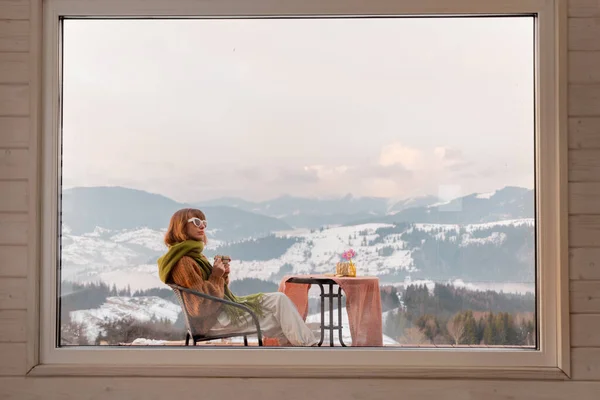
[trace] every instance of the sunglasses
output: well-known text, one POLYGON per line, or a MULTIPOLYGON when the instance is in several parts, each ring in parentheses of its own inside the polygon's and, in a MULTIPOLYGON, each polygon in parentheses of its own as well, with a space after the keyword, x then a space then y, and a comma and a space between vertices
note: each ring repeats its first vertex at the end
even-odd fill
POLYGON ((201 218, 193 217, 195 218, 191 218, 186 222, 191 222, 196 226, 199 228, 206 228, 207 226, 207 221, 203 220, 199 219, 201 218))

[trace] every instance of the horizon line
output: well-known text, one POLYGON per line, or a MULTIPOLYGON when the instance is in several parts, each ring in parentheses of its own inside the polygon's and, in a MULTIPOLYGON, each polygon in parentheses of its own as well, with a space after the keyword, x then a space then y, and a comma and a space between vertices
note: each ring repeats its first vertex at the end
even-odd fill
POLYGON ((439 195, 433 194, 425 194, 400 198, 371 196, 357 196, 349 192, 335 196, 317 197, 303 197, 291 195, 286 193, 264 200, 254 201, 256 200, 247 200, 242 197, 236 196, 221 196, 203 200, 185 201, 180 201, 161 193, 153 192, 145 189, 141 189, 119 185, 95 185, 93 186, 81 186, 63 187, 61 192, 80 189, 122 189, 141 192, 164 197, 172 201, 183 204, 199 204, 203 202, 212 202, 225 199, 235 199, 257 204, 268 202, 288 197, 297 199, 320 200, 318 201, 329 200, 340 200, 347 197, 358 199, 374 199, 399 202, 414 199, 429 197, 434 197, 440 200, 450 201, 461 198, 482 194, 493 193, 510 188, 519 189, 530 191, 535 189, 522 186, 510 185, 506 185, 492 191, 484 192, 474 192, 447 199, 442 199, 439 195))

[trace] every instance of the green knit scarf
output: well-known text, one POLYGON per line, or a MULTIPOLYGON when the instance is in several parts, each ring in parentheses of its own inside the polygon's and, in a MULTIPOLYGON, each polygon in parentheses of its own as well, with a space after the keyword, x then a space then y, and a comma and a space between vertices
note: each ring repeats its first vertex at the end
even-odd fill
MULTIPOLYGON (((206 280, 210 277, 213 268, 209 261, 202 253, 204 246, 204 242, 188 240, 169 247, 168 252, 158 259, 158 266, 159 278, 166 283, 174 266, 182 257, 187 256, 195 260, 198 265, 204 280, 206 280)), ((259 316, 263 316, 263 311, 261 307, 262 293, 254 294, 241 297, 235 296, 230 290, 227 284, 224 285, 224 297, 225 299, 248 307, 259 316)), ((245 311, 240 308, 229 305, 224 305, 224 310, 227 314, 229 318, 235 325, 239 324, 242 316, 247 315, 245 311)))

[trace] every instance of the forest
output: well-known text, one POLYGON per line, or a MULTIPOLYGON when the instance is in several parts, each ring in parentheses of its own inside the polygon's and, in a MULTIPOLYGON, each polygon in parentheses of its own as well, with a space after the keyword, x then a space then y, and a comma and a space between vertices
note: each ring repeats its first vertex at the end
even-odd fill
POLYGON ((401 306, 388 313, 384 321, 384 333, 402 344, 409 345, 421 345, 425 344, 442 345, 536 346, 535 299, 533 293, 523 294, 500 293, 493 291, 475 291, 455 287, 448 284, 436 284, 432 292, 424 285, 408 285, 399 295, 402 300, 401 306))
MULTIPOLYGON (((424 285, 410 285, 406 287, 387 285, 380 288, 382 307, 384 313, 383 330, 386 335, 403 345, 449 345, 536 346, 535 299, 533 294, 514 294, 491 291, 476 291, 456 287, 450 284, 436 284, 431 290, 424 285)), ((110 297, 118 296, 129 297, 143 297, 156 296, 178 304, 172 290, 165 287, 132 292, 130 288, 121 289, 101 283, 76 284, 66 282, 61 299, 61 342, 65 345, 83 345, 128 343, 140 337, 159 340, 181 340, 185 335, 185 327, 181 312, 175 322, 153 318, 148 321, 138 321, 131 317, 116 319, 107 318, 99 323, 100 333, 93 342, 85 335, 85 325, 72 322, 69 314, 71 311, 98 308, 110 297)), ((277 290, 275 283, 252 278, 232 282, 232 290, 239 295, 277 290)), ((318 299, 310 299, 310 312, 318 312, 318 299)))

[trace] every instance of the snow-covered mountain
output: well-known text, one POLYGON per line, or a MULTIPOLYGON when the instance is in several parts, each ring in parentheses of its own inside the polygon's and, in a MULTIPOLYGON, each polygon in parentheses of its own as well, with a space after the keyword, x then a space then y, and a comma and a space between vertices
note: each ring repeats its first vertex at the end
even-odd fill
MULTIPOLYGON (((210 241, 206 252, 209 256, 217 252, 232 255, 231 279, 256 278, 277 282, 286 273, 328 273, 334 270, 342 252, 348 248, 355 248, 357 255, 354 260, 361 274, 379 276, 383 282, 402 282, 406 277, 437 280, 460 279, 467 281, 531 281, 533 276, 533 219, 520 219, 481 224, 463 225, 421 224, 385 224, 377 223, 335 227, 319 230, 294 230, 280 231, 269 237, 232 243, 210 241)), ((129 285, 134 290, 163 286, 157 276, 156 259, 167 249, 161 241, 165 231, 143 228, 135 230, 110 231, 100 228, 89 234, 74 235, 66 228, 63 233, 62 254, 62 278, 67 281, 80 282, 102 281, 122 287, 129 285)))
MULTIPOLYGON (((355 261, 359 274, 378 276, 383 284, 403 285, 407 282, 463 282, 467 285, 497 283, 522 283, 526 286, 534 283, 534 227, 532 191, 519 188, 504 188, 494 192, 469 195, 443 203, 433 196, 393 203, 388 199, 359 199, 348 196, 338 201, 330 200, 283 198, 258 206, 254 203, 229 201, 202 206, 209 221, 209 244, 205 252, 209 257, 217 253, 232 255, 231 280, 241 284, 249 277, 277 283, 284 275, 292 273, 332 273, 342 253, 350 247, 356 251, 355 261)), ((83 283, 101 281, 118 288, 130 287, 131 291, 166 287, 158 278, 156 259, 166 251, 163 238, 170 215, 177 209, 189 206, 158 195, 122 188, 75 188, 63 194, 61 252, 61 278, 63 282, 83 283)), ((161 297, 108 297, 105 303, 93 309, 74 309, 69 313, 71 321, 86 323, 88 339, 97 337, 99 321, 130 315, 141 321, 155 317, 176 321, 180 306, 160 298, 161 297)))
POLYGON ((127 317, 131 317, 138 321, 144 322, 153 319, 165 319, 174 324, 181 311, 180 306, 169 301, 155 296, 146 296, 144 297, 108 297, 105 303, 96 309, 78 310, 70 313, 71 322, 72 321, 83 325, 87 339, 89 343, 94 343, 100 331, 100 323, 107 321, 113 321, 127 317))
MULTIPOLYGON (((120 187, 80 187, 65 190, 62 195, 62 221, 74 234, 85 234, 93 232, 97 227, 113 231, 118 230, 129 230, 142 228, 159 229, 166 229, 170 218, 176 210, 193 206, 189 204, 177 202, 164 196, 143 191, 120 187)), ((211 226, 228 228, 215 231, 215 235, 224 240, 235 240, 243 238, 264 235, 275 230, 290 229, 289 225, 283 221, 269 216, 248 212, 237 208, 225 206, 210 206, 202 209, 210 219, 211 226)))

